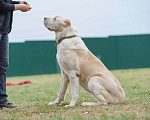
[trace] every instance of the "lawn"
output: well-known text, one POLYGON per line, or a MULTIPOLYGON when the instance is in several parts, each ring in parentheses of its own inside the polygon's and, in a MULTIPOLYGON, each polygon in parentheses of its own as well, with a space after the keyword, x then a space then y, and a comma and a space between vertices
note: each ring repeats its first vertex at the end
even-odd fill
POLYGON ((11 86, 7 86, 7 94, 9 95, 8 100, 15 104, 19 105, 19 109, 0 110, 0 119, 32 119, 47 120, 45 119, 64 120, 82 120, 86 119, 93 120, 100 120, 98 119, 107 120, 133 120, 137 119, 150 120, 150 69, 133 69, 129 70, 117 70, 111 71, 118 79, 122 86, 125 91, 126 97, 126 102, 119 104, 110 104, 107 106, 100 106, 84 107, 80 105, 82 103, 86 101, 96 101, 90 94, 86 92, 80 87, 80 98, 75 107, 71 107, 67 108, 63 106, 70 103, 71 97, 70 85, 67 93, 66 98, 59 106, 48 106, 47 104, 54 101, 57 97, 61 83, 61 74, 43 75, 32 76, 16 77, 11 77, 7 78, 7 82, 17 83, 23 81, 28 80, 33 82, 33 84, 29 85, 11 86))

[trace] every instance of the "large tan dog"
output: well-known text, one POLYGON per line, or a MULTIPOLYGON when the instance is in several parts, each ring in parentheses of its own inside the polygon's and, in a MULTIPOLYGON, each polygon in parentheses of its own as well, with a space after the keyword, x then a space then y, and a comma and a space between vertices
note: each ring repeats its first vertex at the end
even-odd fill
POLYGON ((93 95, 97 102, 85 102, 80 105, 84 105, 82 106, 91 105, 106 105, 109 103, 117 103, 124 102, 125 100, 125 95, 124 91, 119 82, 115 77, 104 65, 101 61, 90 52, 82 40, 78 35, 77 31, 70 20, 66 18, 58 16, 54 17, 56 18, 44 18, 44 23, 46 27, 47 28, 51 31, 54 31, 56 35, 57 49, 57 55, 56 55, 58 62, 59 63, 62 75, 62 82, 58 97, 55 102, 50 102, 49 105, 57 105, 62 101, 64 100, 65 96, 69 83, 71 83, 71 91, 72 99, 69 105, 66 106, 75 106, 75 105, 79 98, 79 84, 87 91, 93 95))

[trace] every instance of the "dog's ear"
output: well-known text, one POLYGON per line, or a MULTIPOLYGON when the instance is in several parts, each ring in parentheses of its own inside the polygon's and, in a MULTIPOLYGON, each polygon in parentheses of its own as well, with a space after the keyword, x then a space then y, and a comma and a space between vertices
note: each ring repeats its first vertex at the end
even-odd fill
POLYGON ((69 20, 65 20, 64 23, 65 23, 64 26, 67 27, 71 25, 71 21, 69 20))

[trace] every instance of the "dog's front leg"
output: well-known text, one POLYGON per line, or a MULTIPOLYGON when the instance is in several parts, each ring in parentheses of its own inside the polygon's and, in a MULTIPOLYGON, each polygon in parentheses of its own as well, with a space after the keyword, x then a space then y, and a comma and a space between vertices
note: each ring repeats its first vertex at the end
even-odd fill
POLYGON ((62 82, 61 87, 59 91, 58 98, 54 101, 56 102, 51 102, 47 105, 57 105, 62 101, 64 100, 68 86, 68 85, 70 82, 68 77, 62 70, 62 82))
POLYGON ((78 101, 79 97, 79 77, 77 77, 76 73, 74 73, 69 76, 69 77, 71 84, 71 91, 72 99, 69 105, 64 106, 66 107, 71 106, 75 106, 77 101, 78 101))

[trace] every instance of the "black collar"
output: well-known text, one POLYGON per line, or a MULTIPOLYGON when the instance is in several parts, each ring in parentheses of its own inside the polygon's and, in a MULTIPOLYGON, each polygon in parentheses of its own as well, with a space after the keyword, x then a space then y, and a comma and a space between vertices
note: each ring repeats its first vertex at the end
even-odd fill
POLYGON ((63 38, 58 41, 58 43, 53 44, 56 46, 60 43, 65 39, 73 38, 74 37, 78 37, 75 35, 71 36, 68 36, 63 38))

